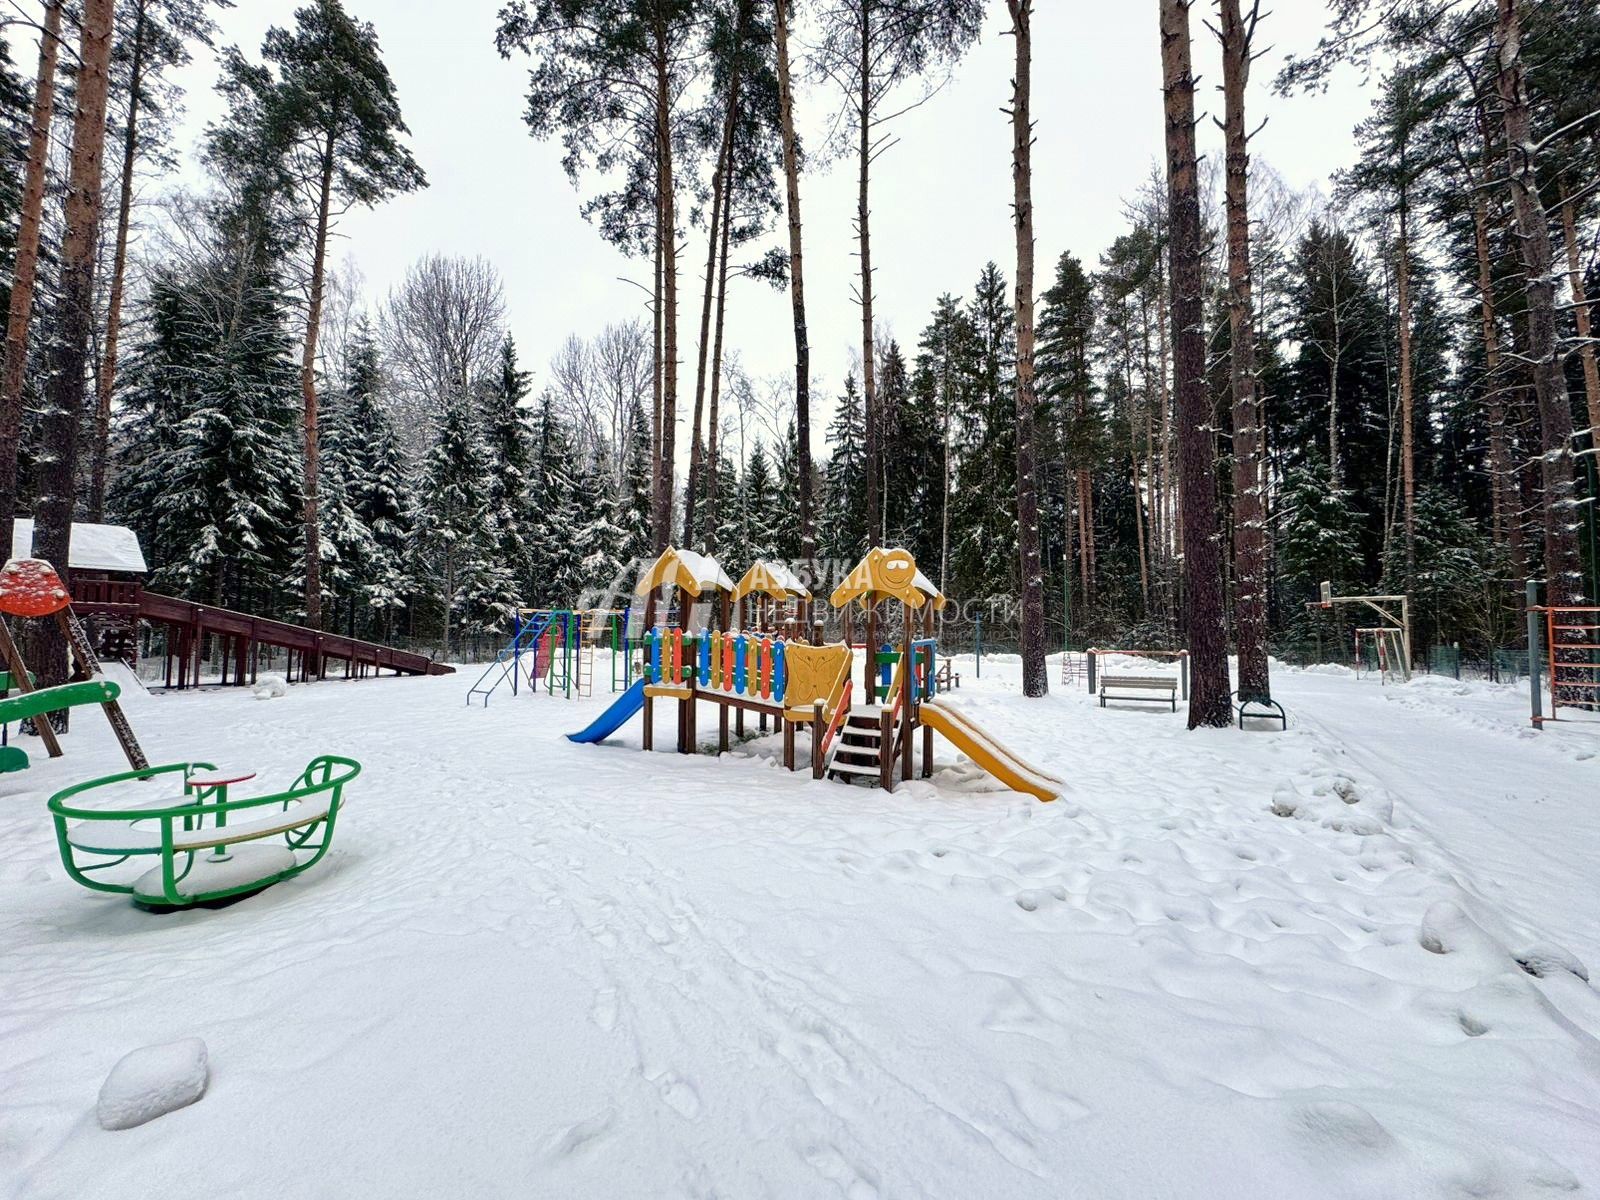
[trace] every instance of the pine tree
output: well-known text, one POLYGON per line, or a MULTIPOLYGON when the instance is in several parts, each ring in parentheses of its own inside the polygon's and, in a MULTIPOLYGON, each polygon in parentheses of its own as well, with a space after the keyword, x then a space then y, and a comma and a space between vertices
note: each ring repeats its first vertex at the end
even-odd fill
POLYGON ((235 48, 224 57, 222 89, 232 103, 228 121, 211 129, 212 154, 243 164, 270 157, 305 228, 304 248, 310 266, 301 377, 304 410, 303 451, 306 622, 315 628, 321 624, 321 600, 318 504, 318 397, 316 385, 317 342, 322 321, 327 251, 337 214, 357 205, 373 206, 389 197, 426 187, 426 176, 402 141, 408 131, 372 25, 350 17, 339 0, 313 0, 295 12, 295 29, 270 28, 262 45, 263 65, 249 64, 235 48))

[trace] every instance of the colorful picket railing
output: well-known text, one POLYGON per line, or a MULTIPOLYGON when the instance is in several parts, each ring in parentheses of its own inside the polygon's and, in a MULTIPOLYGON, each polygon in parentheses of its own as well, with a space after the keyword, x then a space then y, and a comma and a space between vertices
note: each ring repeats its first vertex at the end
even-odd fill
POLYGON ((647 682, 655 685, 680 686, 694 683, 701 687, 754 699, 781 701, 787 687, 786 647, 783 638, 704 631, 693 635, 677 629, 656 629, 647 634, 645 662, 647 682))

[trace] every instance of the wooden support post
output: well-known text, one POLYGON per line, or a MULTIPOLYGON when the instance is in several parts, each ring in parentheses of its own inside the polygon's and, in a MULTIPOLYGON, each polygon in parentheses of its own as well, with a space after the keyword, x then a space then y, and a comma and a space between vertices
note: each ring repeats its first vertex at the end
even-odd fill
POLYGON ((913 751, 912 734, 914 727, 914 664, 912 660, 913 616, 910 606, 902 602, 903 616, 903 639, 900 665, 901 685, 902 761, 901 778, 906 781, 912 778, 913 770, 912 757, 913 751))
POLYGON ((879 713, 880 736, 879 746, 880 786, 886 791, 892 792, 894 784, 894 756, 893 729, 890 712, 886 708, 879 713))
POLYGON ((728 751, 730 745, 729 734, 729 705, 718 703, 718 753, 720 754, 728 751))
POLYGON ((647 752, 653 750, 654 712, 654 705, 652 696, 646 695, 644 699, 643 718, 642 747, 647 752))
POLYGON ((680 747, 680 753, 688 755, 695 753, 696 743, 696 735, 695 724, 697 703, 692 694, 689 698, 680 701, 680 747))
MULTIPOLYGON (((14 685, 19 693, 31 693, 36 689, 28 674, 27 667, 4 621, 0 619, 0 652, 4 657, 14 685)), ((36 718, 34 723, 36 732, 46 746, 48 756, 52 758, 61 757, 63 752, 55 733, 49 722, 49 713, 36 718)))
POLYGON ((825 733, 824 708, 823 702, 819 700, 814 702, 811 724, 811 758, 813 779, 822 779, 824 771, 823 737, 825 733))
POLYGON ((866 698, 868 704, 878 704, 876 661, 878 642, 876 607, 869 592, 867 599, 866 626, 866 663, 865 676, 866 698))
POLYGON ((785 718, 778 718, 783 728, 783 752, 784 766, 792 772, 795 768, 795 723, 785 718))
POLYGON ((933 755, 933 729, 931 725, 924 724, 921 726, 923 733, 922 765, 921 778, 931 778, 933 755))

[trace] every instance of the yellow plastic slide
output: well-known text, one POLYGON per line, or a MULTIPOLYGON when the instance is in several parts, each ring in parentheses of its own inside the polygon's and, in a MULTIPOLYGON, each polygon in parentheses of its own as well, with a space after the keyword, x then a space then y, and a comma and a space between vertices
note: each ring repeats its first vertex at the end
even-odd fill
POLYGON ((1054 801, 1066 786, 1063 781, 1040 770, 1014 754, 964 714, 937 701, 925 701, 920 706, 921 720, 937 731, 986 771, 1012 789, 1033 795, 1042 801, 1054 801))

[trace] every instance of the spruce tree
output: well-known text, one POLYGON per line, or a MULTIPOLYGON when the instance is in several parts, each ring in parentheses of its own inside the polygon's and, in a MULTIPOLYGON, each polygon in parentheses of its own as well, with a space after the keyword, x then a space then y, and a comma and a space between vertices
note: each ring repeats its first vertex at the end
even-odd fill
POLYGON ((510 572, 524 594, 530 589, 529 558, 525 529, 529 518, 528 494, 532 457, 526 412, 520 406, 529 393, 531 373, 520 368, 514 340, 508 335, 502 343, 498 373, 480 389, 484 431, 487 446, 492 508, 500 534, 499 550, 500 562, 510 572))
POLYGON ((486 464, 487 452, 470 396, 455 394, 445 398, 438 436, 424 463, 416 519, 416 545, 427 574, 422 581, 439 599, 443 615, 443 638, 446 655, 451 652, 453 631, 480 631, 505 628, 512 614, 510 573, 498 562, 498 530, 492 507, 492 490, 486 464))
POLYGON ((865 507, 866 473, 862 401, 853 373, 847 375, 835 415, 829 426, 827 440, 832 449, 825 475, 826 484, 819 538, 823 551, 848 571, 868 548, 867 516, 865 507))

